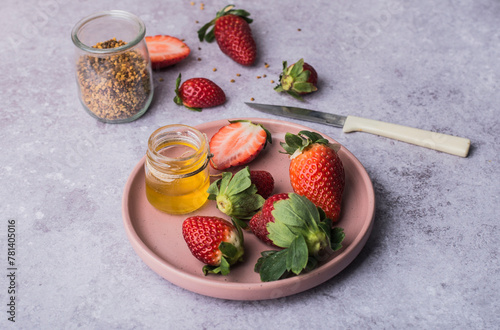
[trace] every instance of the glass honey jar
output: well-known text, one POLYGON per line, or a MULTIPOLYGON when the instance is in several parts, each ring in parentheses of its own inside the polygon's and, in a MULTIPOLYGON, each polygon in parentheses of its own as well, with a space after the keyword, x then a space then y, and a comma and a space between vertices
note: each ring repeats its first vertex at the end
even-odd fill
POLYGON ((146 153, 145 170, 146 195, 150 204, 159 210, 171 214, 184 214, 192 212, 200 208, 207 201, 208 195, 207 190, 210 184, 210 180, 208 164, 210 156, 209 145, 206 135, 194 128, 186 125, 175 124, 162 127, 153 132, 148 141, 148 148, 146 153))

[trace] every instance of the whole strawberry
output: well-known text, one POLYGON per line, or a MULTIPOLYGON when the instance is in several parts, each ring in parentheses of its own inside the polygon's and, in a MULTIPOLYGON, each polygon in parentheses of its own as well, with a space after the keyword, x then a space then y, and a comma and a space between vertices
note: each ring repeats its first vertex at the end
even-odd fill
POLYGON ((278 92, 285 92, 294 97, 302 101, 301 95, 308 94, 317 91, 317 86, 318 76, 316 70, 302 59, 287 67, 287 61, 283 61, 283 71, 280 76, 278 85, 274 89, 278 92))
POLYGON ((318 133, 306 131, 301 131, 297 136, 288 132, 285 136, 285 143, 280 143, 286 152, 291 155, 291 161, 289 169, 290 181, 293 189, 297 194, 302 195, 308 198, 317 206, 323 209, 327 216, 334 222, 339 219, 341 210, 342 197, 345 185, 345 177, 344 168, 342 162, 333 146, 318 133))
POLYGON ((216 18, 203 26, 198 32, 199 40, 202 41, 212 42, 215 38, 222 52, 238 63, 247 66, 252 65, 256 58, 256 44, 253 38, 251 30, 249 25, 253 20, 248 17, 250 15, 247 11, 239 9, 233 9, 234 5, 228 5, 216 14, 216 18), (212 25, 214 26, 212 30, 208 31, 212 25))
POLYGON ((251 182, 256 185, 257 190, 257 194, 261 195, 265 200, 272 195, 274 188, 274 179, 271 173, 267 171, 261 170, 250 170, 250 176, 251 182))
POLYGON ((260 228, 265 228, 267 232, 266 238, 274 245, 284 249, 265 251, 261 252, 262 257, 258 259, 254 269, 259 273, 262 281, 273 281, 291 275, 298 275, 305 271, 316 268, 320 263, 329 259, 333 253, 341 248, 345 235, 342 228, 332 228, 331 220, 327 218, 324 212, 305 197, 293 193, 271 196, 269 205, 265 205, 260 215, 261 219, 256 218, 260 228), (271 213, 266 216, 266 212, 271 213))
POLYGON ((272 240, 268 238, 269 233, 267 229, 267 224, 275 221, 272 211, 274 210, 274 204, 278 201, 289 198, 288 193, 279 193, 281 194, 276 194, 268 198, 264 203, 261 210, 253 216, 249 223, 250 228, 254 235, 258 237, 262 241, 270 245, 275 246, 272 241, 272 240))
POLYGON ((214 107, 222 104, 227 100, 224 92, 220 87, 210 80, 205 78, 192 78, 187 80, 181 84, 181 75, 180 73, 176 81, 176 85, 174 102, 179 105, 183 105, 187 108, 192 110, 199 111, 203 108, 214 107))
POLYGON ((222 172, 222 178, 215 181, 210 185, 207 191, 209 194, 208 200, 216 200, 216 206, 220 211, 229 216, 241 226, 246 228, 246 224, 241 220, 249 220, 254 214, 260 210, 265 201, 263 197, 257 193, 257 187, 252 183, 249 168, 247 167, 237 172, 234 176, 229 172, 222 172))
POLYGON ((191 252, 197 259, 206 264, 202 269, 204 274, 212 273, 226 275, 230 273, 230 266, 241 260, 244 254, 243 241, 243 236, 241 229, 228 221, 218 217, 198 216, 195 216, 185 219, 182 225, 182 234, 191 252))

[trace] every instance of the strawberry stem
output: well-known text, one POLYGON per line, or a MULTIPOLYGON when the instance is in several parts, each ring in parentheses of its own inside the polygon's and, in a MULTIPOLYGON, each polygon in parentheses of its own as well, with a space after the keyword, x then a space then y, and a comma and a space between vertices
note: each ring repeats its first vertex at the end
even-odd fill
POLYGON ((177 95, 174 98, 174 102, 179 105, 183 105, 182 99, 181 98, 179 89, 181 81, 181 74, 180 72, 176 80, 175 94, 177 95))

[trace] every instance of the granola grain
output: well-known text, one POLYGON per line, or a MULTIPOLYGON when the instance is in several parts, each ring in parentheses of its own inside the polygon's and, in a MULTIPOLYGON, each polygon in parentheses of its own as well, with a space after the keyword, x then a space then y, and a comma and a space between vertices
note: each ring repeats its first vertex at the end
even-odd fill
MULTIPOLYGON (((136 50, 129 50, 104 57, 89 55, 81 56, 77 63, 77 80, 80 87, 82 103, 96 116, 107 121, 123 120, 132 117, 146 107, 152 90, 150 73, 148 69, 148 61, 136 50)), ((124 46, 126 42, 114 38, 106 41, 97 43, 93 48, 106 49, 124 46)))

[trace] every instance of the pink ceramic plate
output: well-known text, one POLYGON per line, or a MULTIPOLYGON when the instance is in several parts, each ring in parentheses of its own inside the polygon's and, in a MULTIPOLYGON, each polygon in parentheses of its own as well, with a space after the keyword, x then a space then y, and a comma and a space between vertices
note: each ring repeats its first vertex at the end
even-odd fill
MULTIPOLYGON (((246 261, 233 267, 229 276, 212 275, 204 276, 202 272, 203 264, 192 256, 183 239, 181 232, 182 221, 190 215, 175 216, 159 212, 149 204, 145 196, 144 158, 136 165, 125 186, 122 209, 125 228, 129 239, 136 252, 151 269, 174 284, 200 294, 218 298, 238 300, 254 300, 278 298, 302 292, 323 283, 337 274, 353 261, 367 241, 373 224, 375 204, 374 192, 370 178, 362 165, 346 148, 342 147, 339 152, 345 168, 346 182, 341 219, 336 225, 344 229, 346 236, 341 251, 326 257, 322 265, 309 273, 273 282, 261 282, 259 276, 253 269, 261 251, 271 248, 261 242, 250 232, 245 232, 246 261)), ((297 133, 301 130, 313 130, 304 126, 277 120, 254 118, 245 118, 262 124, 272 133, 273 142, 249 165, 251 169, 264 169, 272 173, 275 179, 275 193, 292 191, 289 181, 288 167, 290 162, 288 156, 279 152, 282 149, 279 142, 283 141, 286 132, 297 133)), ((223 126, 227 124, 229 120, 220 120, 196 126, 199 130, 207 134, 208 139, 223 126)), ((214 201, 208 201, 202 208, 190 214, 227 217, 215 208, 214 201)), ((321 134, 334 143, 334 139, 321 134)))

